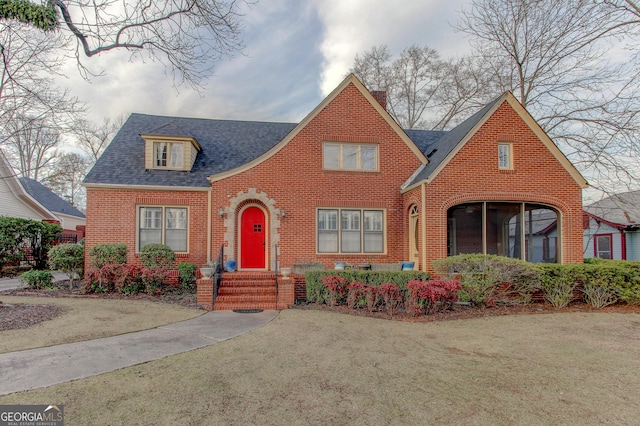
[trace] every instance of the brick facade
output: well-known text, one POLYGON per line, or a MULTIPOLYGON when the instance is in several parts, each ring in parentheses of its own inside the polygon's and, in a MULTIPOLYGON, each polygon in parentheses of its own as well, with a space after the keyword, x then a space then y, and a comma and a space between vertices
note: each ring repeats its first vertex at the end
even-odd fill
MULTIPOLYGON (((330 269, 336 260, 352 263, 395 263, 409 258, 409 212, 412 206, 418 206, 419 216, 416 234, 419 254, 417 268, 430 271, 430 261, 447 256, 447 210, 460 203, 490 201, 535 203, 553 207, 561 219, 562 262, 582 262, 582 218, 581 185, 558 156, 554 155, 513 106, 507 102, 500 105, 454 156, 446 161, 444 167, 426 181, 402 192, 401 187, 426 159, 359 83, 348 79, 280 144, 266 154, 244 167, 211 176, 211 190, 115 189, 88 187, 86 248, 102 243, 125 243, 129 246, 128 262, 136 262, 136 208, 141 205, 184 206, 189 208, 189 254, 179 256, 179 261, 191 261, 199 266, 216 257, 220 247, 224 246, 224 258, 238 260, 240 256, 239 225, 242 208, 252 205, 259 207, 266 216, 266 270, 297 263, 318 262, 330 269), (345 255, 317 253, 317 208, 377 208, 384 211, 385 251, 381 253, 345 255), (376 144, 379 148, 379 169, 375 171, 340 171, 323 169, 322 150, 323 142, 359 143, 376 144), (498 170, 498 142, 513 143, 514 170, 498 170)), ((287 280, 284 293, 294 302, 294 280, 287 280)))
MULTIPOLYGON (((427 265, 431 260, 447 257, 447 212, 450 207, 467 202, 497 201, 538 203, 552 207, 561 214, 562 244, 561 250, 563 263, 583 262, 582 241, 582 199, 581 188, 574 178, 525 123, 512 107, 505 101, 431 182, 425 185, 426 225, 427 246, 425 254, 427 265), (509 142, 513 144, 513 170, 498 170, 498 142, 509 142)), ((418 188, 404 195, 407 199, 420 197, 418 188)))

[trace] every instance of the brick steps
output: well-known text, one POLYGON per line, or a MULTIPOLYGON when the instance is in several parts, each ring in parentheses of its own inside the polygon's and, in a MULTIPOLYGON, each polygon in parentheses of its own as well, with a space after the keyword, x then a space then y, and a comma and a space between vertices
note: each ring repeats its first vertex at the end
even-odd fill
POLYGON ((236 272, 223 274, 216 301, 214 306, 214 310, 255 309, 271 310, 276 309, 276 292, 275 277, 273 273, 255 272, 236 272))

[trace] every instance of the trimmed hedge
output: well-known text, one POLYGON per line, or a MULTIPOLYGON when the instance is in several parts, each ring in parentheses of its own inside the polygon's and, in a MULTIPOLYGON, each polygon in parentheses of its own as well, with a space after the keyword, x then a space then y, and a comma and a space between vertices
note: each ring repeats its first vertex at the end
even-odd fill
POLYGON ((329 303, 329 291, 323 284, 322 278, 328 276, 337 276, 345 278, 349 283, 353 282, 357 282, 378 287, 383 283, 388 283, 397 284, 400 290, 406 295, 407 289, 407 283, 412 280, 418 280, 425 281, 430 278, 430 274, 426 272, 416 271, 378 271, 356 270, 313 270, 305 272, 305 276, 307 292, 307 301, 314 303, 329 303))
POLYGON ((531 301, 532 294, 539 290, 539 279, 534 264, 517 259, 492 255, 472 254, 464 254, 436 260, 431 263, 436 273, 450 280, 458 280, 462 287, 459 293, 460 300, 479 306, 492 306, 498 304, 504 304, 527 303, 531 301))

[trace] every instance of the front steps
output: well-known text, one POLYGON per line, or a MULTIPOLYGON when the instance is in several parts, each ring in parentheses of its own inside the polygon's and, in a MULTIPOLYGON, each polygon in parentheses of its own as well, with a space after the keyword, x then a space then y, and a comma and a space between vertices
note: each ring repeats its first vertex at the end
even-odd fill
POLYGON ((223 273, 216 300, 213 303, 213 282, 209 279, 198 279, 197 283, 198 289, 198 304, 205 310, 236 310, 259 309, 266 310, 285 309, 294 304, 294 286, 292 278, 278 275, 278 286, 276 290, 276 276, 274 272, 268 271, 246 272, 223 273))
POLYGON ((235 272, 231 273, 224 273, 222 279, 213 310, 259 309, 268 310, 276 309, 276 282, 274 273, 258 272, 235 272))

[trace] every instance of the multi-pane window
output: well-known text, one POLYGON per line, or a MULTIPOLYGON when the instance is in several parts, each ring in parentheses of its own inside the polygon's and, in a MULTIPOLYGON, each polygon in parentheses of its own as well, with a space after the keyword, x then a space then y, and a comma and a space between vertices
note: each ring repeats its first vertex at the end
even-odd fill
POLYGON ((317 222, 318 226, 318 252, 323 253, 384 253, 384 218, 383 211, 379 210, 351 209, 319 209, 317 222))
POLYGON ((155 167, 168 168, 183 168, 183 155, 184 143, 159 142, 154 142, 154 161, 155 167))
POLYGON ((595 235, 595 251, 596 257, 603 259, 612 259, 612 239, 610 234, 608 235, 595 235))
POLYGON ((378 145, 374 144, 339 143, 325 142, 323 145, 323 169, 343 170, 366 171, 376 171, 378 168, 378 145))
POLYGON ((156 243, 166 245, 176 252, 187 252, 188 209, 183 207, 139 207, 139 220, 138 233, 139 249, 148 244, 156 243))
POLYGON ((512 163, 512 144, 508 143, 499 143, 498 146, 498 168, 501 169, 508 170, 513 168, 512 163))

